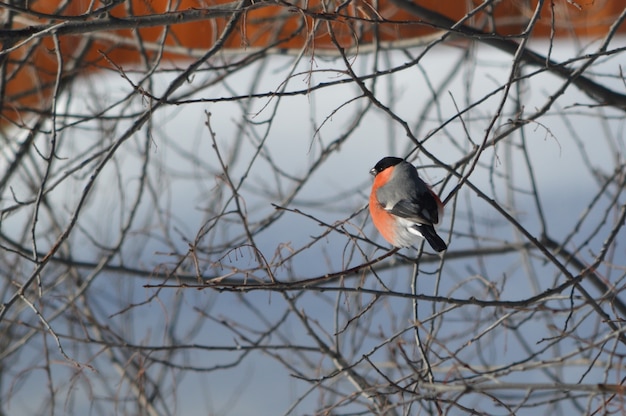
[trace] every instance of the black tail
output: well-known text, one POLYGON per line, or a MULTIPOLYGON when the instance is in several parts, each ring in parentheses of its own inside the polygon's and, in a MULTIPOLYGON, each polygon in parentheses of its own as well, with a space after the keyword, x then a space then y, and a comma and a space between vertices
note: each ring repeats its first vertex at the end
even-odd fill
POLYGON ((443 251, 447 249, 447 245, 436 232, 433 226, 424 224, 417 227, 421 233, 430 245, 432 249, 438 252, 443 251))

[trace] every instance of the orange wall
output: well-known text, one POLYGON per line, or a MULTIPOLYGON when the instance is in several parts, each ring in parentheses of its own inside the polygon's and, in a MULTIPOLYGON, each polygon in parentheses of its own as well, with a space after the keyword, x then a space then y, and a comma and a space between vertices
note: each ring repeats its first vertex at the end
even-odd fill
MULTIPOLYGON (((434 29, 414 16, 398 8, 388 0, 379 0, 377 11, 371 5, 371 1, 353 0, 343 9, 340 17, 325 13, 320 0, 309 0, 307 11, 276 4, 259 6, 247 12, 239 27, 227 41, 227 48, 264 47, 274 43, 280 48, 302 48, 305 44, 311 49, 334 48, 329 33, 329 25, 342 46, 348 47, 371 42, 376 29, 380 40, 387 41, 415 38, 433 33, 434 29), (383 18, 386 22, 375 25, 370 21, 383 18)), ((57 59, 54 41, 49 37, 28 42, 8 55, 9 63, 6 67, 2 114, 5 125, 7 121, 20 124, 31 116, 29 109, 42 110, 48 108, 57 70, 57 59)), ((533 31, 533 36, 549 36, 553 27, 557 37, 578 36, 601 37, 623 8, 617 0, 576 0, 582 9, 577 9, 567 0, 546 1, 541 19, 533 31)), ((485 13, 477 14, 471 21, 472 25, 491 31, 490 23, 495 21, 496 31, 501 34, 516 34, 523 30, 536 2, 532 0, 530 6, 522 7, 529 1, 519 0, 502 0, 493 12, 494 19, 490 19, 485 13)), ((219 18, 171 26, 165 41, 166 45, 200 49, 208 49, 225 26, 226 19, 219 18)), ((136 47, 119 45, 111 40, 91 40, 78 72, 88 72, 103 66, 112 66, 102 58, 103 52, 112 61, 120 65, 132 62, 140 62, 141 56, 136 47)), ((131 0, 110 10, 113 17, 152 15, 165 12, 166 0, 131 0)), ((456 20, 462 18, 467 12, 464 1, 418 0, 418 4, 456 20)), ((60 37, 60 51, 66 65, 86 41, 86 35, 60 37)), ((115 35, 155 42, 162 37, 164 27, 141 28, 136 32, 125 30, 115 31, 115 35)), ((47 19, 27 13, 16 13, 12 15, 13 22, 7 26, 13 29, 50 23, 47 19)), ((32 0, 28 3, 31 11, 49 14, 59 13, 58 6, 67 2, 58 0, 32 0)), ((72 0, 60 13, 66 16, 79 16, 87 12, 90 0, 72 0)), ((200 9, 211 0, 179 0, 177 10, 200 9)), ((166 52, 163 58, 167 61, 187 58, 185 53, 166 52)), ((6 20, 9 15, 7 10, 0 10, 0 15, 6 20)), ((213 0, 215 4, 226 3, 230 0, 213 0)), ((10 47, 11 43, 4 41, 3 49, 10 47)), ((475 0, 476 5, 483 2, 475 0)), ((337 0, 335 5, 343 3, 337 0)), ((626 31, 623 24, 621 31, 626 31)))

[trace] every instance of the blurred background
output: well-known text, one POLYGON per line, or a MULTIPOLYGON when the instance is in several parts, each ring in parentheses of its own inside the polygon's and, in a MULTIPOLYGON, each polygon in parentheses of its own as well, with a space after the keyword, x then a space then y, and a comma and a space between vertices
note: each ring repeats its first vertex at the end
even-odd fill
POLYGON ((427 1, 383 3, 250 3, 12 2, 2 6, 3 80, 0 228, 0 414, 265 415, 368 414, 621 414, 624 394, 626 238, 625 93, 626 9, 616 3, 526 2, 467 2, 457 9, 427 1), (386 155, 406 157, 447 204, 439 232, 450 248, 438 256, 426 245, 393 252, 371 224, 367 208, 373 164, 386 155))

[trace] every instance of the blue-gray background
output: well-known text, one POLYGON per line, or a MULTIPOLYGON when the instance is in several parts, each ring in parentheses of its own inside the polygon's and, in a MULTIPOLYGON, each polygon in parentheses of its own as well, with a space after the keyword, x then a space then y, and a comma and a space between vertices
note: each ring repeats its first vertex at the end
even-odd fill
MULTIPOLYGON (((68 358, 62 356, 54 338, 26 302, 17 302, 8 316, 0 401, 6 414, 141 414, 230 415, 312 414, 326 409, 341 414, 371 411, 370 404, 337 368, 330 352, 317 352, 321 342, 338 351, 352 367, 407 414, 432 411, 432 392, 415 388, 416 373, 408 363, 421 366, 414 335, 413 301, 385 292, 411 293, 412 266, 395 256, 353 275, 326 283, 333 291, 299 290, 284 292, 260 291, 235 293, 210 289, 144 287, 148 285, 195 285, 197 277, 270 282, 266 268, 258 267, 257 249, 277 280, 293 281, 339 272, 382 255, 388 247, 369 222, 366 207, 371 179, 367 171, 384 155, 406 156, 416 148, 401 124, 366 98, 353 82, 306 92, 312 86, 347 79, 344 62, 337 58, 275 55, 214 83, 219 70, 199 71, 173 99, 180 102, 157 109, 150 122, 122 144, 98 176, 70 236, 41 275, 43 296, 29 290, 28 297, 52 328, 68 358), (252 93, 267 93, 283 89, 304 94, 244 99, 252 93), (218 157, 218 151, 228 166, 227 174, 237 187, 238 208, 218 157), (372 289, 377 294, 340 291, 339 287, 372 289), (142 405, 136 386, 144 390, 153 407, 142 405), (240 212, 244 215, 254 239, 248 239, 240 212), (210 101, 240 95, 240 101, 210 101)), ((416 291, 420 294, 463 299, 523 301, 567 280, 493 205, 499 205, 537 239, 544 232, 587 265, 592 263, 612 230, 626 201, 623 194, 625 139, 623 111, 600 107, 571 85, 539 119, 528 120, 565 81, 542 71, 512 85, 500 116, 489 130, 511 72, 511 57, 488 47, 456 44, 433 48, 412 67, 364 83, 422 141, 423 149, 464 176, 474 160, 463 158, 520 119, 526 125, 482 151, 469 180, 494 202, 485 201, 465 185, 449 200, 440 232, 451 246, 442 259, 424 253, 416 291)), ((540 301, 513 306, 477 306, 425 299, 419 302, 420 334, 427 344, 434 377, 441 387, 509 383, 510 389, 471 393, 444 390, 444 411, 461 412, 445 400, 492 414, 596 410, 607 397, 574 388, 571 394, 541 388, 545 384, 621 383, 623 347, 603 320, 576 290, 567 289, 540 301)), ((69 223, 97 162, 152 102, 150 97, 133 94, 127 81, 113 73, 80 80, 58 103, 70 116, 57 119, 58 145, 46 202, 34 229, 39 253, 46 253, 69 223), (88 121, 81 117, 101 111, 107 116, 88 121)), ((33 209, 12 209, 34 198, 45 162, 34 152, 2 201, 2 234, 30 250, 33 209)), ((352 55, 350 64, 359 75, 396 67, 417 57, 421 49, 352 55)), ((594 271, 619 293, 626 271, 625 233, 620 230, 606 257, 594 271)), ((410 158, 443 199, 448 197, 460 180, 418 150, 410 158)), ((588 75, 618 91, 624 91, 622 51, 599 61, 588 75)), ((24 281, 35 268, 17 253, 5 252, 3 301, 15 292, 10 280, 24 281)), ((550 50, 557 61, 581 54, 580 44, 560 41, 550 50)), ((175 75, 163 71, 144 86, 158 97, 175 75)), ((622 318, 587 281, 582 283, 618 325, 622 318)), ((44 154, 49 147, 49 135, 43 135, 35 142, 44 154)), ((574 276, 580 272, 573 263, 556 256, 574 276)), ((237 61, 238 55, 215 58, 213 65, 237 61)), ((537 42, 530 47, 547 54, 548 44, 537 42)), ((626 39, 613 40, 612 49, 624 48, 626 39)), ((127 76, 139 81, 143 73, 128 71, 127 76)), ((400 253, 414 259, 417 251, 406 249, 400 253)))

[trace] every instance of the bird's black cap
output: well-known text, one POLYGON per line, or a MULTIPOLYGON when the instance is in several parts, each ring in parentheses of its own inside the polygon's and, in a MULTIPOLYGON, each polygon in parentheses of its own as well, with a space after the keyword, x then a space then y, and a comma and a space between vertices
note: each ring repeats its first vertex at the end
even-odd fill
POLYGON ((379 173, 390 167, 397 165, 405 160, 397 157, 388 156, 380 160, 370 171, 371 174, 375 176, 379 173))

